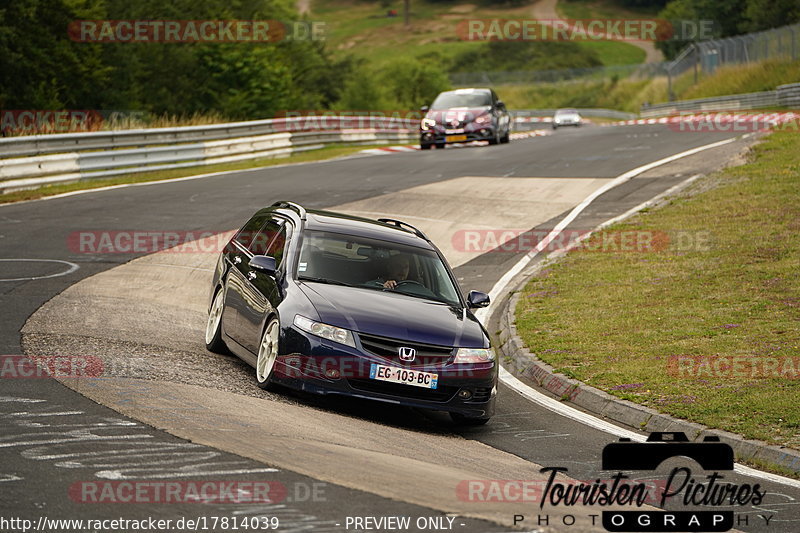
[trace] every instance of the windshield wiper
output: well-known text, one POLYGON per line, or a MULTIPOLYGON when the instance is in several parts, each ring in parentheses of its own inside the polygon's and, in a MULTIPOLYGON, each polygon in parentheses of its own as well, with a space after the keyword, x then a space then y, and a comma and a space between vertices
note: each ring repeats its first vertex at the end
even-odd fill
POLYGON ((437 298, 434 296, 430 296, 412 293, 401 290, 392 290, 384 289, 384 291, 393 292, 400 294, 411 297, 449 305, 453 305, 453 303, 442 299, 437 298))
POLYGON ((352 287, 352 285, 341 281, 332 279, 316 277, 306 276, 300 276, 296 279, 301 280, 329 284, 352 287))

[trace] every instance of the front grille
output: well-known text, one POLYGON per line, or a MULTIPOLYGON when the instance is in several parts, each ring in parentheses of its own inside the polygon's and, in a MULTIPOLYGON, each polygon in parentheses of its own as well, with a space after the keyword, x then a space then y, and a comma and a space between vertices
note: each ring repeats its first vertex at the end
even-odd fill
POLYGON ((392 396, 422 400, 426 401, 445 402, 449 401, 455 395, 459 388, 448 386, 440 386, 436 389, 430 389, 401 384, 365 379, 349 379, 348 382, 354 389, 366 392, 384 394, 392 396))
POLYGON ((446 362, 452 355, 454 348, 449 346, 435 345, 411 342, 359 333, 359 337, 362 345, 366 351, 383 358, 394 364, 409 366, 421 366, 441 364, 446 362), (414 361, 409 362, 399 359, 399 351, 400 347, 413 348, 416 352, 414 361))

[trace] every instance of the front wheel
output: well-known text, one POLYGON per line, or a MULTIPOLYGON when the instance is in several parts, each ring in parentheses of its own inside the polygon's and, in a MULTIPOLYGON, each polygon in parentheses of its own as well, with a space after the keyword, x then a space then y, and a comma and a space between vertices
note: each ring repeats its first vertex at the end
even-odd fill
POLYGON ((421 143, 420 146, 421 150, 430 150, 432 146, 432 144, 428 143, 421 143))
POLYGON ((205 335, 205 339, 206 347, 209 351, 220 354, 227 354, 228 350, 222 338, 222 329, 221 324, 224 307, 224 289, 220 288, 216 293, 208 316, 205 335))
POLYGON ((269 390, 271 387, 271 379, 278 353, 280 331, 280 327, 278 319, 273 317, 269 322, 265 328, 259 348, 256 369, 256 374, 258 385, 261 389, 269 390))
POLYGON ((510 131, 507 131, 506 133, 500 140, 501 143, 506 144, 510 142, 510 131))

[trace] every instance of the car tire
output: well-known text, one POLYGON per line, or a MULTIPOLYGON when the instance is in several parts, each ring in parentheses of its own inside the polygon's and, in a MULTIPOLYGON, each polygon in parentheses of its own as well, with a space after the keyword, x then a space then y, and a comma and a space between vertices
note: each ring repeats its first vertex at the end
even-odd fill
POLYGON ((559 127, 555 124, 552 124, 552 129, 555 130, 559 127))
POLYGON ((265 390, 272 390, 272 385, 271 381, 277 356, 279 353, 280 329, 280 323, 276 317, 272 317, 268 322, 264 330, 259 347, 256 368, 256 376, 259 387, 265 390))
POLYGON ((428 143, 421 143, 420 146, 421 150, 430 150, 432 146, 432 144, 428 143))
POLYGON ((435 145, 437 149, 444 149, 445 147, 445 143, 436 143, 435 145))
POLYGON ((459 413, 450 412, 450 416, 454 424, 461 426, 481 426, 486 424, 490 419, 490 418, 469 417, 462 415, 459 413))
POLYGON ((214 353, 223 354, 228 354, 230 353, 222 337, 222 326, 221 322, 224 309, 224 290, 221 286, 215 294, 212 303, 207 321, 205 339, 206 349, 214 353))
POLYGON ((510 131, 507 131, 506 133, 500 140, 501 143, 506 144, 510 142, 510 131))

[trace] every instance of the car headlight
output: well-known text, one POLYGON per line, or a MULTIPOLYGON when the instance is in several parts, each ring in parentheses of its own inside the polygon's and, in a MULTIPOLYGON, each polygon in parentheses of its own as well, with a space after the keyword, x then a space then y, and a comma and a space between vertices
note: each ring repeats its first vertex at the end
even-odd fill
POLYGON ((479 363, 493 361, 495 360, 495 352, 490 348, 459 348, 454 359, 454 363, 479 363))
POLYGON ((352 332, 346 329, 315 321, 297 314, 294 319, 294 325, 300 329, 316 336, 353 347, 355 347, 354 338, 352 332))
POLYGON ((491 122, 491 116, 487 114, 485 114, 476 118, 474 121, 477 124, 486 124, 491 122))

